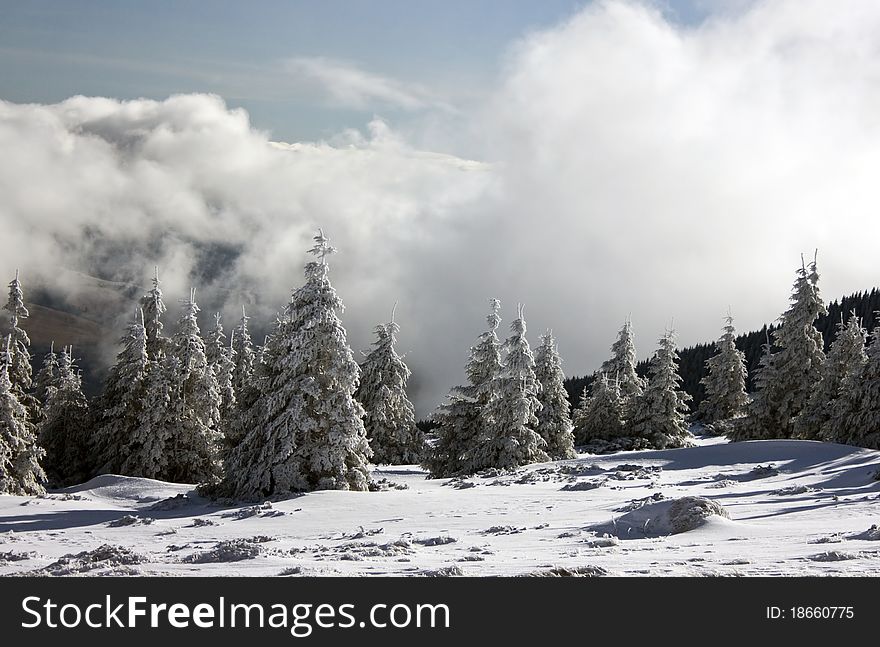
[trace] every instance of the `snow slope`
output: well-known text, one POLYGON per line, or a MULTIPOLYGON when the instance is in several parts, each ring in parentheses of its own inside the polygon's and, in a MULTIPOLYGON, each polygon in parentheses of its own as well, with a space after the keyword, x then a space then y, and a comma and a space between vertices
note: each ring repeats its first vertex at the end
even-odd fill
POLYGON ((718 439, 701 439, 697 448, 632 452, 603 456, 581 455, 576 459, 528 466, 511 473, 463 479, 428 480, 418 467, 375 468, 374 476, 408 488, 366 493, 324 491, 259 506, 220 506, 197 497, 190 486, 108 475, 40 498, 0 496, 0 574, 301 575, 513 575, 542 573, 554 568, 594 570, 612 575, 880 575, 880 530, 880 484, 880 452, 818 442, 778 440, 730 444, 718 439), (721 507, 699 502, 674 503, 681 497, 703 497, 721 507), (683 524, 675 516, 683 509, 690 515, 683 524))

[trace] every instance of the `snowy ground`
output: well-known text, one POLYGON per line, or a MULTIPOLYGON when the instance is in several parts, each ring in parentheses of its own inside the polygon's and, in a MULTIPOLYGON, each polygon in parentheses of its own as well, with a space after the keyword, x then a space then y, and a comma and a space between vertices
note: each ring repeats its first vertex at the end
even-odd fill
POLYGON ((377 468, 375 476, 407 488, 367 493, 324 491, 261 506, 220 507, 197 497, 190 486, 109 475, 41 498, 0 496, 0 574, 177 575, 513 575, 543 573, 555 568, 622 575, 880 575, 880 528, 880 490, 880 452, 806 441, 764 441, 730 444, 718 439, 704 439, 695 448, 624 453, 528 466, 512 474, 456 480, 426 480, 418 467, 377 468), (721 505, 729 516, 669 518, 673 499, 702 496, 721 505))

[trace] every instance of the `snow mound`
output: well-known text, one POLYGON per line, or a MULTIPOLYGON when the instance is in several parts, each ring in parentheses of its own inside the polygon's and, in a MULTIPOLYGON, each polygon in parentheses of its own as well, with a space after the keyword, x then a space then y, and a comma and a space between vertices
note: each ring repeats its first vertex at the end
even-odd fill
POLYGON ((34 575, 45 574, 55 576, 81 575, 85 574, 116 575, 136 575, 141 573, 137 570, 130 567, 150 561, 144 556, 140 555, 125 547, 111 544, 104 544, 95 549, 74 554, 65 555, 55 562, 32 573, 34 575))
POLYGON ((770 492, 771 494, 781 496, 789 496, 809 493, 818 491, 814 488, 803 485, 798 485, 794 486, 791 486, 770 492))
POLYGON ((607 483, 606 479, 599 479, 595 480, 588 480, 578 481, 564 485, 561 489, 561 491, 586 491, 602 487, 607 483))
POLYGON ((600 566, 587 566, 573 567, 569 568, 563 567, 557 567, 545 570, 536 571, 525 574, 526 577, 599 577, 608 575, 608 571, 600 566))
POLYGON ((374 492, 396 490, 405 490, 410 489, 408 485, 392 481, 384 477, 374 480, 369 483, 369 491, 374 492))
POLYGON ((456 538, 446 535, 441 535, 439 536, 413 539, 411 542, 425 546, 438 546, 457 542, 456 538))
POLYGON ((805 559, 818 562, 829 562, 844 561, 856 559, 858 556, 851 553, 833 550, 809 556, 805 559))
POLYGON ((447 566, 434 570, 428 570, 418 573, 418 575, 429 577, 444 577, 463 576, 464 574, 463 570, 457 565, 454 564, 447 566))
POLYGON ((872 524, 870 528, 865 531, 861 533, 857 533, 849 536, 849 539, 862 540, 876 541, 880 540, 880 527, 876 524, 872 524))
POLYGON ((619 545, 619 541, 618 538, 612 535, 601 535, 603 536, 592 537, 583 541, 585 545, 590 548, 606 548, 619 545))
POLYGON ((233 539, 219 542, 213 549, 205 551, 186 557, 184 561, 192 563, 220 563, 242 561, 259 557, 264 551, 263 547, 259 545, 261 541, 254 539, 233 539))
POLYGON ((271 502, 265 501, 264 503, 256 505, 241 508, 237 510, 223 514, 223 518, 232 518, 236 520, 241 520, 256 516, 263 517, 274 517, 283 516, 286 514, 284 511, 273 508, 271 502))
POLYGON ((106 474, 98 476, 82 484, 61 490, 60 494, 68 494, 81 493, 90 497, 119 501, 127 504, 133 502, 154 503, 160 500, 177 496, 192 491, 194 486, 183 484, 170 483, 153 479, 106 474))
POLYGON ((761 478, 765 478, 775 476, 779 474, 778 468, 772 464, 766 465, 758 465, 749 472, 749 476, 756 479, 761 478))
POLYGON ((13 562, 20 561, 24 561, 35 558, 37 555, 36 551, 16 552, 9 551, 7 552, 0 552, 0 561, 13 562))
POLYGON ((382 558, 403 557, 414 553, 411 540, 402 536, 400 539, 382 544, 372 541, 351 541, 330 549, 323 549, 315 553, 317 557, 324 559, 337 559, 345 561, 362 561, 369 558, 382 558))
POLYGON ((517 534, 523 532, 526 528, 520 528, 510 525, 496 525, 485 530, 480 534, 489 535, 504 535, 517 534))
POLYGON ((151 511, 171 511, 180 509, 192 505, 195 501, 186 494, 181 493, 175 496, 159 500, 148 508, 151 511))
POLYGON ((668 500, 662 500, 642 505, 613 520, 610 524, 603 524, 592 529, 599 532, 608 532, 620 538, 628 538, 654 536, 663 536, 691 531, 703 526, 709 518, 714 516, 729 519, 729 513, 719 504, 706 498, 695 496, 691 496, 668 500))
POLYGON ((154 519, 149 517, 138 517, 131 515, 126 515, 122 517, 111 521, 107 525, 112 528, 139 525, 148 525, 153 523, 154 519))

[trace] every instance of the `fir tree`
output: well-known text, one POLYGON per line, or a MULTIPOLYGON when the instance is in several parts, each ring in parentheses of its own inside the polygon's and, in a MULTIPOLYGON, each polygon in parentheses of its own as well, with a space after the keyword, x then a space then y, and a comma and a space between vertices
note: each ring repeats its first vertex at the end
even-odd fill
POLYGON ((745 387, 747 374, 745 354, 737 349, 735 344, 736 334, 732 316, 728 314, 722 335, 716 343, 717 353, 706 361, 707 373, 700 382, 705 386, 706 396, 699 408, 698 415, 701 420, 708 423, 731 419, 742 415, 749 400, 745 387))
POLYGON ((214 326, 209 330, 205 340, 205 352, 208 363, 214 373, 220 392, 220 421, 226 421, 235 407, 236 401, 233 376, 235 367, 234 350, 231 344, 227 345, 221 319, 221 315, 218 311, 215 315, 214 326))
POLYGON ((867 334, 853 311, 847 324, 841 315, 837 335, 831 346, 824 366, 822 379, 813 392, 806 406, 796 420, 796 433, 798 437, 816 440, 823 439, 825 427, 833 417, 833 412, 843 384, 859 375, 867 360, 865 345, 867 334))
POLYGON ((469 448, 465 456, 465 469, 471 473, 487 468, 512 468, 531 463, 547 461, 549 457, 544 450, 547 444, 536 430, 538 425, 537 413, 541 407, 538 397, 540 387, 535 374, 535 362, 525 334, 526 327, 521 304, 518 310, 518 317, 511 325, 511 335, 505 342, 504 347, 507 352, 506 361, 498 376, 491 382, 493 395, 486 406, 483 432, 469 448))
POLYGON ((783 422, 780 416, 781 409, 776 400, 779 395, 779 391, 773 387, 776 381, 776 355, 773 351, 769 333, 765 331, 766 340, 763 346, 763 352, 754 376, 755 392, 746 408, 747 417, 734 426, 728 436, 731 441, 737 441, 763 438, 768 431, 782 426, 783 422))
POLYGON ((58 355, 54 350, 54 340, 50 346, 50 351, 45 355, 43 363, 40 369, 34 379, 34 394, 43 406, 45 408, 49 393, 49 388, 54 385, 58 377, 58 355))
POLYGON ((562 368, 562 362, 552 332, 548 330, 541 338, 541 343, 535 354, 535 374, 539 384, 538 400, 541 406, 537 413, 538 424, 537 430, 546 443, 546 452, 553 460, 573 458, 576 456, 573 447, 574 437, 572 432, 573 428, 568 399, 564 386, 565 377, 562 368))
POLYGON ((221 490, 240 498, 261 498, 317 489, 340 489, 367 490, 369 483, 368 460, 371 454, 362 419, 364 412, 353 396, 358 384, 359 368, 347 343, 345 331, 337 315, 344 305, 329 281, 326 256, 334 251, 320 230, 310 251, 319 259, 305 265, 306 283, 294 292, 285 313, 268 342, 258 377, 261 382, 261 393, 248 415, 250 431, 231 454, 221 490))
MULTIPOLYGON (((880 449, 880 325, 875 325, 867 351, 867 360, 858 372, 845 375, 841 381, 840 395, 834 403, 831 417, 823 427, 823 438, 830 441, 874 449, 880 449)), ((880 313, 878 313, 878 324, 880 324, 880 313)))
POLYGON ((255 349, 255 358, 254 375, 259 369, 259 368, 265 364, 266 354, 270 341, 271 335, 265 335, 263 344, 259 346, 255 349))
POLYGON ((171 388, 168 412, 170 432, 167 448, 169 465, 167 479, 174 482, 193 483, 209 482, 220 476, 219 450, 221 438, 219 429, 222 395, 213 368, 209 365, 204 342, 197 322, 198 306, 195 300, 195 290, 191 290, 189 299, 184 302, 183 314, 178 322, 178 329, 172 340, 174 362, 169 362, 168 373, 171 388))
POLYGON ((238 325, 233 331, 231 344, 234 363, 233 378, 233 390, 238 398, 250 387, 249 383, 254 373, 255 353, 248 326, 249 318, 243 305, 242 308, 242 316, 238 325))
POLYGON ((248 324, 249 318, 243 305, 242 316, 237 327, 233 330, 231 343, 234 366, 232 373, 232 384, 235 397, 235 407, 229 412, 224 431, 223 459, 243 439, 248 430, 248 415, 254 406, 260 394, 255 381, 255 370, 263 365, 257 361, 256 354, 249 331, 248 324))
POLYGON ((164 412, 160 407, 163 403, 149 401, 147 395, 147 376, 154 365, 147 358, 145 329, 143 311, 137 308, 134 319, 127 325, 126 333, 120 340, 121 349, 117 356, 115 365, 111 369, 93 416, 96 429, 93 445, 97 474, 113 473, 154 478, 159 476, 160 470, 146 467, 141 448, 146 439, 151 437, 149 425, 150 418, 164 412))
POLYGON ((686 419, 688 412, 687 402, 691 399, 689 395, 679 389, 681 382, 677 369, 678 354, 675 345, 674 333, 670 330, 659 341, 659 347, 650 361, 648 372, 648 380, 642 395, 637 397, 633 409, 632 419, 628 422, 630 435, 647 440, 650 445, 658 449, 687 446, 690 442, 686 419))
POLYGON ((371 351, 367 353, 361 367, 361 378, 356 398, 365 409, 364 425, 373 455, 373 461, 377 464, 408 464, 417 463, 423 458, 425 450, 425 437, 416 425, 414 409, 406 393, 406 385, 411 373, 401 356, 395 351, 396 335, 400 329, 393 316, 390 322, 376 326, 375 331, 377 338, 371 351))
POLYGON ((48 385, 44 419, 39 428, 39 441, 45 452, 43 466, 49 481, 56 488, 83 482, 91 476, 90 426, 88 401, 82 391, 81 377, 74 362, 71 348, 63 348, 58 359, 57 374, 52 384, 48 385))
POLYGON ((622 397, 626 400, 641 395, 645 385, 645 381, 639 377, 636 371, 637 361, 631 322, 628 318, 618 334, 618 338, 611 348, 612 357, 601 365, 600 372, 612 377, 617 381, 622 397))
POLYGON ((28 335, 21 327, 23 320, 29 317, 29 313, 24 303, 23 292, 18 270, 16 270, 15 277, 9 284, 8 299, 4 309, 9 312, 9 328, 5 336, 11 336, 11 358, 8 365, 8 371, 12 390, 18 400, 25 408, 32 423, 36 424, 42 418, 41 404, 32 393, 33 385, 33 379, 30 350, 31 342, 28 335))
POLYGON ((827 313, 817 286, 819 276, 815 259, 808 269, 804 264, 798 269, 789 309, 780 317, 781 325, 773 333, 773 344, 778 350, 772 353, 772 361, 761 362, 762 375, 748 410, 749 420, 737 426, 736 440, 791 437, 794 431, 794 421, 804 408, 813 391, 822 379, 822 368, 825 361, 822 336, 814 326, 817 316, 827 313))
POLYGON ((30 420, 26 409, 17 399, 10 377, 10 368, 14 366, 12 338, 10 334, 6 339, 5 349, 0 362, 0 494, 37 496, 45 493, 45 475, 39 463, 43 456, 43 451, 36 443, 34 427, 30 420))
POLYGON ((623 405, 623 401, 617 380, 609 380, 607 375, 601 374, 593 383, 589 395, 586 387, 582 395, 580 404, 575 414, 575 437, 578 445, 584 445, 596 441, 606 441, 621 437, 625 433, 623 405))
POLYGON ((481 334, 476 345, 471 348, 465 370, 468 384, 452 388, 446 402, 431 417, 438 425, 436 429, 437 440, 423 464, 433 478, 441 478, 459 475, 465 468, 464 457, 473 443, 482 433, 487 420, 484 410, 492 398, 492 384, 501 371, 501 345, 496 333, 500 320, 500 300, 490 299, 490 313, 487 317, 489 329, 481 334))
MULTIPOLYGON (((131 409, 125 411, 126 416, 140 404, 143 412, 131 425, 130 433, 124 440, 119 474, 173 481, 172 463, 176 461, 173 440, 179 430, 173 415, 172 403, 179 386, 180 360, 174 355, 162 357, 159 361, 148 361, 137 390, 143 395, 140 403, 131 403, 131 409)), ((199 480, 182 477, 180 482, 191 482, 199 480)))
POLYGON ((147 356, 152 361, 159 361, 167 352, 168 340, 162 335, 163 325, 161 318, 166 311, 159 279, 159 270, 156 266, 151 290, 141 298, 140 304, 144 315, 144 325, 146 333, 147 356))

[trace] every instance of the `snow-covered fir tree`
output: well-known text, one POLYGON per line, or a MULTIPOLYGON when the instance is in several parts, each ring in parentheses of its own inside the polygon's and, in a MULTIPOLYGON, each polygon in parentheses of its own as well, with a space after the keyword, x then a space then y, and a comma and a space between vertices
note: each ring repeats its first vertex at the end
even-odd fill
POLYGON ((141 416, 135 420, 123 451, 121 466, 117 471, 122 474, 164 480, 174 480, 171 467, 174 456, 173 439, 178 432, 177 421, 172 417, 177 411, 171 408, 173 397, 179 387, 180 360, 174 354, 155 361, 149 361, 142 377, 141 389, 143 410, 141 416))
POLYGON ((780 318, 780 327, 773 331, 772 357, 760 365, 761 379, 756 381, 756 390, 747 409, 748 419, 737 425, 734 435, 737 440, 791 437, 794 432, 794 421, 804 408, 812 393, 821 380, 825 358, 821 333, 815 328, 814 323, 820 314, 828 314, 818 291, 818 275, 815 258, 808 269, 804 264, 798 269, 789 308, 780 318))
POLYGON ((220 491, 239 498, 253 499, 319 489, 367 490, 369 483, 368 461, 371 454, 362 419, 364 410, 354 398, 359 378, 359 370, 337 313, 344 305, 329 280, 326 256, 334 251, 320 229, 309 252, 318 258, 305 266, 305 284, 294 292, 286 310, 268 341, 263 364, 257 371, 261 393, 248 415, 250 431, 231 453, 226 465, 226 475, 220 491))
POLYGON ((152 361, 160 360, 166 353, 169 341, 162 334, 163 329, 162 316, 167 310, 163 300, 163 295, 160 285, 158 265, 156 265, 151 290, 141 298, 140 305, 144 315, 144 324, 146 332, 147 356, 152 361))
POLYGON ((838 397, 832 405, 831 418, 823 425, 822 438, 827 441, 847 444, 874 449, 880 449, 880 320, 873 329, 865 363, 857 372, 845 375, 842 380, 838 397))
POLYGON ((535 352, 535 375, 539 383, 538 400, 541 406, 536 415, 538 422, 537 430, 546 443, 546 452, 551 459, 575 458, 573 428, 567 392, 564 386, 565 375, 562 369, 562 362, 553 333, 548 330, 541 338, 541 343, 535 352))
POLYGON ((636 370, 637 360, 631 322, 628 318, 618 333, 618 338, 611 347, 612 357, 604 362, 599 371, 616 380, 619 386, 621 397, 625 400, 639 396, 644 388, 645 380, 638 376, 636 370))
POLYGON ((716 343, 717 353, 706 361, 707 373, 700 381, 705 386, 706 397, 701 403, 699 409, 699 419, 706 423, 710 423, 734 418, 742 415, 749 400, 745 387, 747 372, 745 354, 735 347, 736 332, 732 316, 728 313, 722 335, 716 343))
POLYGON ((11 337, 11 358, 8 364, 8 372, 12 390, 19 402, 26 408, 30 421, 35 424, 42 418, 41 403, 33 394, 33 371, 31 361, 30 348, 31 342, 28 335, 21 326, 24 319, 28 318, 29 313, 24 303, 23 290, 17 269, 14 278, 9 284, 8 298, 4 308, 8 313, 8 329, 4 331, 3 338, 11 337))
POLYGON ((238 325, 233 329, 231 345, 234 364, 233 377, 233 389, 237 397, 245 391, 254 374, 255 358, 254 348, 248 325, 249 319, 244 306, 242 306, 242 316, 238 325))
POLYGON ((467 385, 452 387, 445 403, 432 415, 432 420, 438 425, 435 431, 437 439, 423 465, 435 479, 459 475, 465 468, 464 457, 483 430, 487 422, 487 414, 483 411, 493 396, 492 384, 501 371, 501 344, 496 333, 500 320, 500 300, 490 299, 490 312, 487 317, 488 329, 480 335, 476 345, 471 348, 465 369, 467 385))
POLYGON ((646 440, 650 446, 661 449, 686 446, 690 444, 690 435, 688 431, 687 416, 689 412, 687 403, 692 397, 680 389, 681 379, 677 367, 678 355, 675 345, 675 339, 673 331, 669 331, 659 339, 659 346, 649 364, 647 383, 642 394, 635 399, 631 418, 628 422, 628 435, 646 440))
POLYGON ((84 482, 92 475, 92 454, 90 450, 91 432, 88 401, 82 390, 81 377, 74 361, 71 347, 65 347, 58 356, 57 373, 53 382, 48 386, 44 418, 39 427, 39 443, 46 452, 42 464, 50 484, 54 487, 62 487, 84 482))
POLYGON ((100 399, 95 438, 95 450, 98 460, 97 473, 116 473, 125 475, 167 480, 169 476, 169 442, 175 422, 170 416, 169 409, 172 391, 171 374, 178 361, 174 356, 163 356, 157 361, 148 360, 145 322, 142 309, 138 308, 132 321, 128 324, 127 333, 120 341, 122 348, 111 371, 100 399))
POLYGON ((260 394, 255 381, 255 369, 261 365, 258 361, 249 330, 249 318, 243 305, 242 315, 238 325, 233 329, 231 341, 232 355, 234 365, 232 373, 232 386, 235 397, 235 405, 227 414, 224 426, 224 440, 221 454, 224 460, 228 454, 244 437, 248 430, 248 416, 260 394))
POLYGON ((49 394, 49 388, 54 385, 58 377, 58 355, 54 349, 54 341, 51 343, 49 352, 45 356, 41 368, 37 373, 34 379, 34 394, 43 406, 44 408, 49 394))
POLYGON ((776 380, 776 355, 773 351, 769 333, 767 333, 766 340, 762 347, 762 355, 754 374, 754 382, 755 390, 746 408, 747 416, 736 424, 726 436, 732 441, 737 441, 763 438, 762 434, 782 426, 781 409, 776 400, 779 394, 778 390, 772 387, 776 380))
POLYGON ((866 347, 867 333, 853 311, 850 316, 848 322, 844 322, 842 315, 837 327, 836 337, 831 346, 824 365, 822 379, 811 394, 806 406, 797 418, 795 425, 797 437, 816 440, 824 439, 825 428, 833 417, 834 409, 843 384, 856 378, 862 370, 867 360, 866 347))
POLYGON ((406 393, 406 386, 411 372, 395 348, 396 336, 400 329, 392 313, 391 321, 375 327, 375 333, 377 338, 361 365, 360 384, 355 396, 365 410, 364 425, 373 455, 373 462, 377 464, 408 464, 419 463, 424 457, 426 448, 424 434, 416 425, 414 408, 406 393))
POLYGON ((43 456, 43 450, 37 445, 35 430, 26 409, 16 397, 10 377, 10 369, 13 365, 12 338, 8 334, 0 360, 0 494, 24 495, 37 496, 45 493, 46 476, 39 463, 43 456))
POLYGON ((223 330, 221 314, 219 312, 215 314, 214 325, 208 332, 205 339, 205 353, 209 365, 214 372, 220 391, 220 421, 228 420, 236 404, 236 398, 234 386, 234 371, 235 367, 234 352, 232 345, 226 343, 226 336, 223 330))
POLYGON ((548 461, 549 457, 545 451, 546 443, 536 430, 538 425, 537 412, 542 408, 537 396, 540 386, 535 375, 535 364, 533 355, 525 335, 526 329, 522 305, 518 309, 518 317, 511 325, 511 334, 504 343, 504 348, 507 352, 506 359, 499 374, 491 383, 493 396, 488 403, 484 412, 485 422, 482 432, 469 447, 464 459, 466 471, 472 473, 487 468, 512 468, 536 462, 548 461))
POLYGON ((183 313, 178 322, 177 330, 170 343, 174 359, 168 366, 168 374, 171 386, 168 414, 170 433, 167 443, 168 463, 167 480, 186 483, 203 483, 219 478, 221 470, 219 459, 221 433, 219 428, 222 394, 214 371, 208 361, 205 344, 201 336, 197 320, 199 308, 195 300, 195 290, 191 290, 189 298, 183 304, 183 313))
POLYGON ((575 438, 578 445, 583 445, 598 441, 609 441, 625 435, 623 399, 616 379, 610 379, 603 373, 594 380, 589 390, 585 387, 574 416, 575 438))
POLYGON ((255 348, 255 359, 254 374, 260 366, 265 364, 265 355, 269 346, 271 335, 266 335, 264 338, 263 344, 255 348))
POLYGON ((147 353, 143 310, 136 308, 134 317, 126 327, 126 333, 119 341, 121 349, 116 356, 116 362, 110 370, 102 392, 92 410, 92 424, 96 431, 91 444, 95 460, 95 471, 99 474, 121 474, 123 462, 130 451, 129 446, 135 430, 138 426, 146 408, 144 397, 144 380, 149 364, 147 353))

